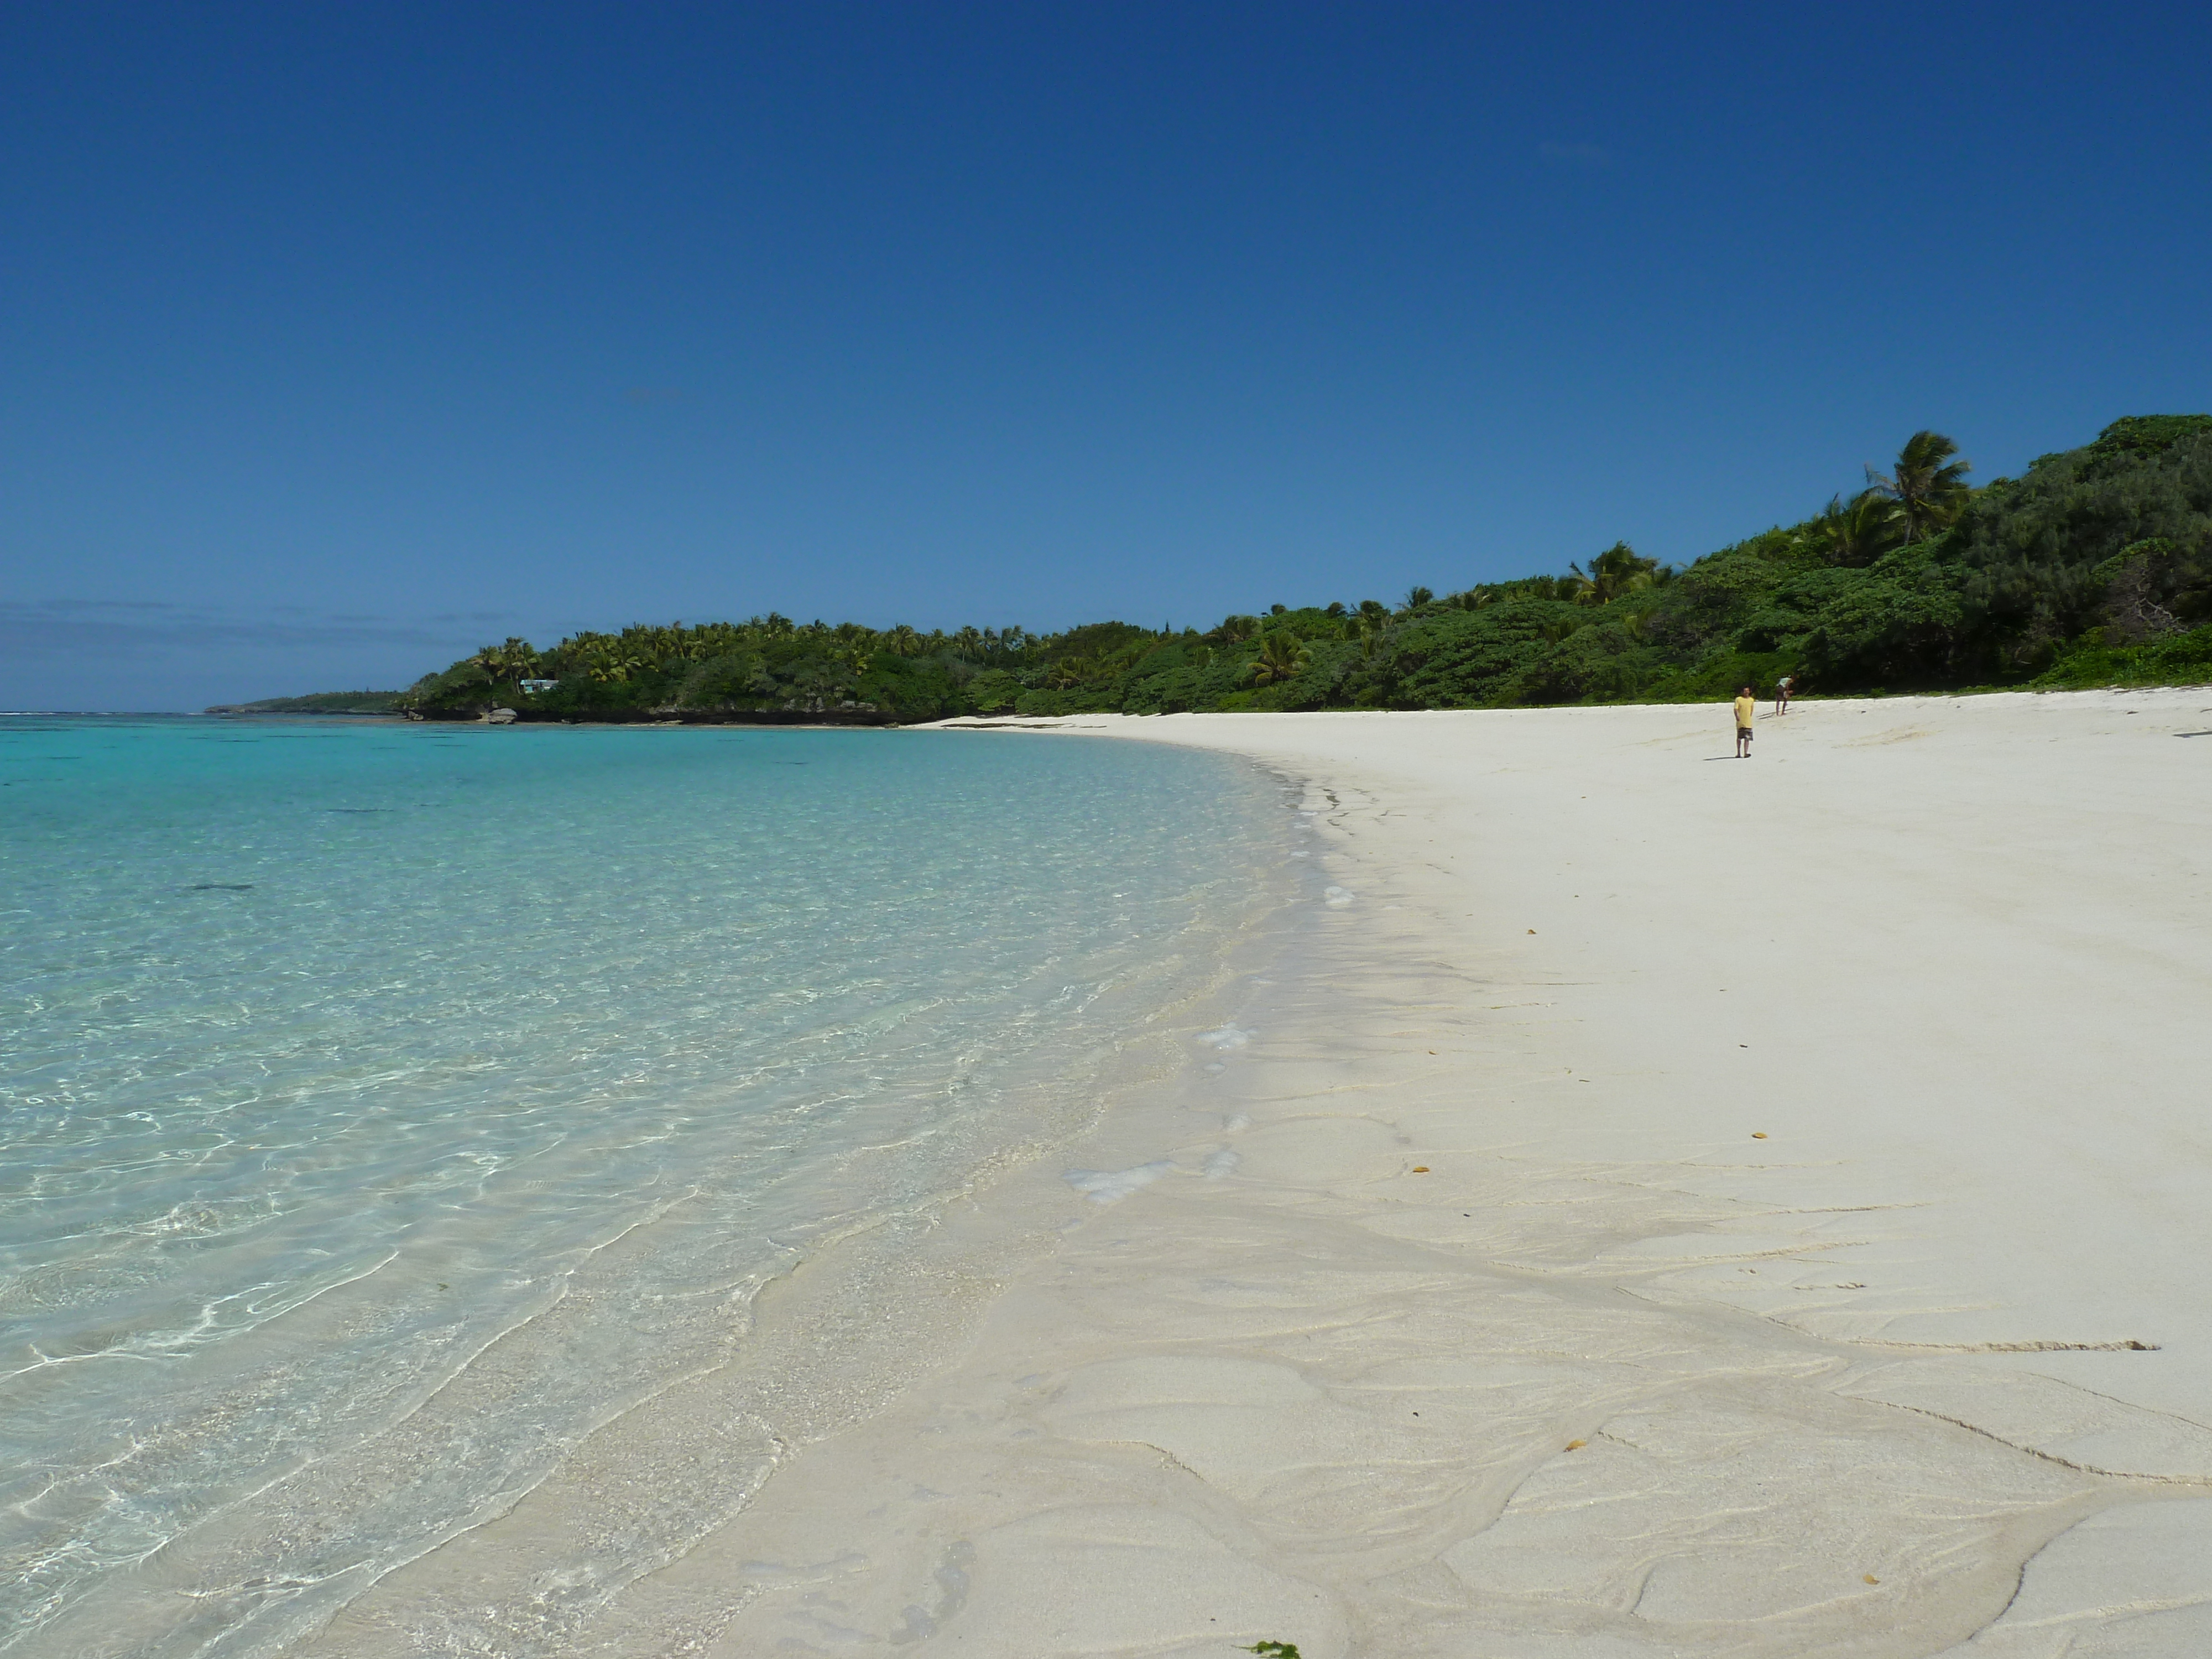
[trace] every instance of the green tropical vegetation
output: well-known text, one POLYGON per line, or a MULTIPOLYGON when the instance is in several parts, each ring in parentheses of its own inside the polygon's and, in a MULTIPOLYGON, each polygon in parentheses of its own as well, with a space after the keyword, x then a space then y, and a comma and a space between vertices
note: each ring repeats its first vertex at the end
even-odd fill
POLYGON ((204 711, 211 714, 386 714, 397 712, 407 692, 362 690, 327 692, 264 699, 246 703, 216 705, 204 711))
POLYGON ((1953 440, 1930 430, 1912 434, 1887 471, 1869 465, 1863 491, 1674 568, 1619 543, 1565 570, 1445 592, 1415 586, 1394 605, 1372 599, 1230 616, 1212 629, 1155 629, 1111 621, 1037 635, 1017 627, 929 632, 757 617, 747 621, 579 633, 544 651, 513 637, 422 679, 399 702, 419 718, 468 719, 502 706, 523 720, 908 722, 959 714, 1049 716, 1075 713, 1459 708, 1711 699, 1794 673, 1802 694, 2187 683, 2212 679, 2212 415, 2124 417, 2085 447, 2039 458, 2019 477, 1975 486, 1953 440))

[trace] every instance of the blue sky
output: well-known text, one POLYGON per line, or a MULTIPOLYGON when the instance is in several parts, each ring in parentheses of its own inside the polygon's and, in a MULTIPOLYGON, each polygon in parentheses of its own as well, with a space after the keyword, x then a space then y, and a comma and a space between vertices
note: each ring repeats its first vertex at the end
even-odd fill
POLYGON ((765 612, 922 626, 1216 622, 1224 613, 1559 569, 1618 538, 1675 562, 1812 510, 1923 424, 1954 434, 1985 479, 2086 439, 2116 415, 2212 408, 2212 125, 2203 93, 2212 22, 2207 8, 1041 5, 482 5, 8 7, 0 28, 0 707, 161 707, 411 679, 491 638, 765 612))

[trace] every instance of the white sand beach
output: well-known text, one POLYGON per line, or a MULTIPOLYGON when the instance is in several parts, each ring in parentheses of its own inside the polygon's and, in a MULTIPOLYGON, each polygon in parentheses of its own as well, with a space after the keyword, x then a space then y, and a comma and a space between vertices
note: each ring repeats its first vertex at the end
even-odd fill
MULTIPOLYGON (((1726 707, 1066 720, 1050 729, 1229 749, 1304 781, 1322 877, 1303 969, 1243 987, 1243 1012, 1190 1042, 1188 1073, 1119 1103, 1065 1160, 1010 1178, 934 1233, 915 1295, 973 1307, 896 1399, 803 1444, 707 1543, 618 1598, 591 1650, 769 1653, 1226 1656, 1265 1638, 1296 1644, 1305 1659, 1656 1659, 1656 1656, 2185 1656, 2212 1650, 2212 690, 1801 702, 1735 761, 1726 707)), ((1009 729, 921 741, 1023 742, 1009 729)))

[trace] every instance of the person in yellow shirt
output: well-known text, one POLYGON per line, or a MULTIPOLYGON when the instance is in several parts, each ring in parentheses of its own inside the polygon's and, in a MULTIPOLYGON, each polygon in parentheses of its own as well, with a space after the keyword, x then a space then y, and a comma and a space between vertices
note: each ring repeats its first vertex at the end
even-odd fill
POLYGON ((1753 724, 1756 711, 1756 701, 1750 686, 1741 687, 1733 703, 1733 708, 1736 732, 1736 757, 1748 757, 1753 735, 1753 724))

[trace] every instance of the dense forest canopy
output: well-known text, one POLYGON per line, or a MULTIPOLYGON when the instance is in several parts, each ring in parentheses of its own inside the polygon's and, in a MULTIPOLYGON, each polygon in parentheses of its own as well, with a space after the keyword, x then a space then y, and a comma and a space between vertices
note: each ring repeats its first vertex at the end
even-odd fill
POLYGON ((410 688, 401 706, 422 718, 468 719, 501 706, 525 720, 913 722, 957 714, 1454 708, 1711 698, 1790 672, 1812 693, 2212 680, 2212 415, 2124 417, 2085 447, 2039 458, 2022 477, 1977 487, 1951 440, 1924 430, 1909 439, 1888 472, 1869 467, 1863 491, 1675 569, 1618 544, 1565 571, 1437 593, 1418 586, 1391 605, 1373 599, 1228 617, 1212 629, 1171 631, 1108 621, 1042 635, 1014 627, 923 632, 757 617, 748 621, 579 633, 544 651, 519 638, 485 649, 410 688))

